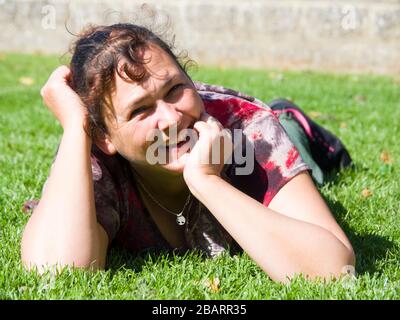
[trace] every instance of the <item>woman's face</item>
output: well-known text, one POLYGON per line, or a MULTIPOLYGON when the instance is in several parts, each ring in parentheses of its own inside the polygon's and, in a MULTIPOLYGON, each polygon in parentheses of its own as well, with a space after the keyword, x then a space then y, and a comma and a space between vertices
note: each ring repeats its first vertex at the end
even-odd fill
POLYGON ((174 146, 176 140, 180 140, 186 129, 192 129, 194 122, 198 120, 204 109, 203 103, 192 82, 170 56, 156 45, 150 45, 144 54, 144 59, 151 58, 150 62, 145 65, 148 74, 140 84, 123 78, 116 73, 115 89, 111 96, 112 104, 114 108, 114 115, 110 109, 106 111, 106 124, 109 132, 100 147, 110 154, 118 152, 137 169, 169 171, 171 173, 182 173, 184 168, 186 158, 191 147, 190 142, 184 143, 174 146), (163 152, 167 154, 177 154, 177 157, 166 156, 166 161, 160 161, 152 166, 149 162, 149 155, 160 156, 163 152), (149 133, 157 133, 161 141, 157 141, 156 145, 162 145, 154 152, 147 152, 154 149, 154 136, 149 133))

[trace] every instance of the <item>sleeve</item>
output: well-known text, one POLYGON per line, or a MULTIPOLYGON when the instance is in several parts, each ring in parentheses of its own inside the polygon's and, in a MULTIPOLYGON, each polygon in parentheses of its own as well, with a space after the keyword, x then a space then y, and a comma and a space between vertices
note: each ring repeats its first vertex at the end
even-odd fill
POLYGON ((282 187, 299 173, 310 169, 301 157, 297 149, 291 141, 276 117, 271 110, 266 108, 250 114, 246 120, 242 122, 242 130, 248 144, 253 147, 254 155, 254 159, 261 168, 261 172, 268 180, 263 182, 267 184, 263 198, 263 204, 267 206, 282 187))
POLYGON ((117 188, 111 174, 104 164, 92 152, 91 158, 91 162, 93 178, 94 194, 97 222, 103 227, 107 234, 109 239, 109 243, 112 242, 120 228, 120 207, 117 188))

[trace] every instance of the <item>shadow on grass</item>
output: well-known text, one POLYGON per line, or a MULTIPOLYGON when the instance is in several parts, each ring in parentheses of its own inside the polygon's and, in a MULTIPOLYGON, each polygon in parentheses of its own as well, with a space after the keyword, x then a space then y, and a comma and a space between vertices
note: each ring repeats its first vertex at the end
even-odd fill
POLYGON ((189 250, 184 252, 175 250, 158 250, 148 249, 135 254, 121 248, 112 248, 108 254, 107 259, 107 270, 110 270, 112 275, 116 274, 119 270, 130 270, 140 274, 146 267, 146 265, 153 266, 156 264, 172 263, 178 260, 182 260, 189 256, 194 257, 199 260, 205 260, 207 257, 199 251, 193 250, 189 250))
MULTIPOLYGON (((363 233, 365 234, 359 234, 347 223, 346 218, 350 212, 338 201, 334 201, 328 197, 324 196, 324 198, 334 215, 337 221, 348 237, 352 245, 356 255, 356 270, 358 275, 367 274, 372 274, 378 271, 378 265, 385 260, 388 252, 399 250, 399 246, 389 239, 379 235, 363 233)), ((370 169, 361 163, 352 162, 352 163, 347 169, 342 169, 339 175, 335 174, 335 173, 327 177, 327 181, 335 185, 341 180, 340 176, 350 176, 356 178, 357 175, 364 173, 370 169)))
POLYGON ((333 213, 338 223, 342 228, 352 244, 354 250, 356 255, 356 270, 358 275, 378 273, 378 264, 386 259, 387 253, 398 248, 396 244, 385 237, 373 234, 357 234, 346 221, 345 218, 348 212, 339 201, 334 201, 326 197, 324 198, 333 213))

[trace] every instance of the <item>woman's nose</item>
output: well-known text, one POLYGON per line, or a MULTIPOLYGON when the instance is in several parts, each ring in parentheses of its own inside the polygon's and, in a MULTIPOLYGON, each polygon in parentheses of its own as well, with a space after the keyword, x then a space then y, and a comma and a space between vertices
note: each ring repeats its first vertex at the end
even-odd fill
POLYGON ((159 116, 158 127, 160 130, 165 131, 172 127, 179 127, 181 123, 182 119, 182 114, 180 111, 176 110, 174 106, 171 105, 164 102, 157 105, 157 111, 159 112, 159 116))

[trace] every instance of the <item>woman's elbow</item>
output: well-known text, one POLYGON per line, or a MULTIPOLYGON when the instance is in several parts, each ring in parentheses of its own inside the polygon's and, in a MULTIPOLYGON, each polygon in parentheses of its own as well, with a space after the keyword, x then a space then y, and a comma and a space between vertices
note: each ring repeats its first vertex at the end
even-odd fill
POLYGON ((354 251, 352 248, 346 248, 341 249, 334 253, 327 259, 326 263, 321 263, 321 266, 317 267, 314 271, 310 273, 310 278, 317 279, 321 279, 329 281, 339 279, 344 276, 355 276, 355 267, 356 259, 354 251))
POLYGON ((318 259, 311 261, 313 259, 306 261, 300 261, 294 265, 286 268, 286 272, 281 272, 275 273, 273 277, 271 277, 274 281, 282 283, 288 283, 295 277, 300 276, 308 280, 317 281, 315 280, 331 281, 335 279, 338 279, 344 276, 355 276, 355 266, 356 258, 353 249, 342 246, 338 246, 336 250, 329 251, 328 249, 324 255, 322 252, 318 259))
POLYGON ((353 276, 355 276, 355 271, 356 257, 353 248, 346 248, 345 252, 340 260, 343 261, 340 265, 340 270, 337 271, 339 272, 336 272, 336 278, 339 278, 346 275, 353 276))

